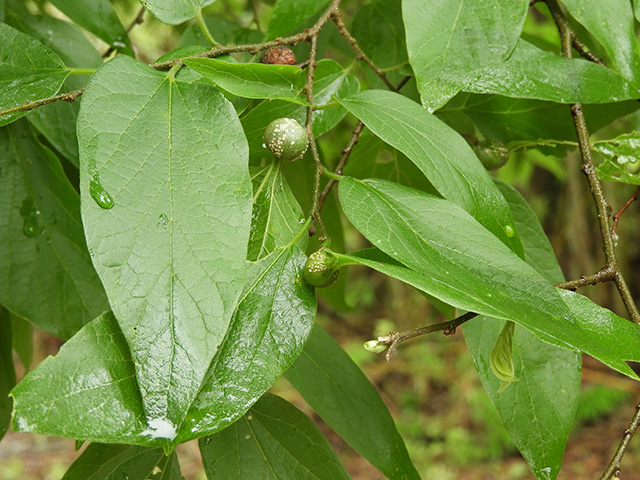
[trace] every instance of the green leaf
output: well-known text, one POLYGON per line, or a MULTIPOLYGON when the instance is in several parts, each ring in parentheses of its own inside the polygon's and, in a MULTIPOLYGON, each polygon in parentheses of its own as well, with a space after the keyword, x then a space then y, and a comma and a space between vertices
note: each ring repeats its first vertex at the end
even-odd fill
POLYGON ((302 279, 302 269, 307 258, 295 245, 279 250, 249 267, 247 284, 230 326, 228 334, 213 362, 199 394, 191 408, 176 441, 184 441, 213 433, 229 425, 247 411, 300 354, 313 325, 316 311, 315 295, 313 289, 302 279))
POLYGON ((640 93, 618 74, 607 68, 580 58, 565 58, 548 53, 521 39, 509 59, 483 76, 471 85, 464 88, 465 91, 477 93, 500 94, 508 97, 537 99, 563 103, 611 103, 640 97, 640 93))
POLYGON ((346 471, 335 451, 310 419, 290 403, 275 395, 265 394, 251 409, 247 414, 231 426, 213 436, 201 439, 199 444, 207 479, 241 480, 255 478, 279 480, 329 479, 347 479, 351 478, 346 471))
POLYGON ((11 418, 12 406, 12 400, 9 396, 9 393, 16 383, 16 379, 13 360, 12 349, 12 328, 11 317, 8 311, 0 305, 0 440, 3 438, 7 430, 11 418))
POLYGON ((581 0, 563 0, 562 2, 572 17, 583 25, 602 45, 611 58, 615 69, 624 77, 637 84, 640 73, 640 61, 637 41, 634 30, 634 20, 631 3, 627 0, 607 0, 607 2, 585 2, 581 0))
MULTIPOLYGON (((587 300, 591 306, 587 306, 578 298, 569 296, 553 286, 465 212, 451 202, 405 187, 380 180, 359 181, 343 176, 339 190, 344 211, 348 218, 365 237, 381 250, 414 271, 413 277, 421 282, 415 286, 457 308, 518 323, 544 341, 564 348, 589 354, 612 368, 632 378, 637 378, 633 371, 625 362, 640 359, 640 328, 587 300), (594 317, 608 317, 597 323, 594 317)), ((351 256, 344 257, 383 271, 376 261, 351 256)))
POLYGON ((420 478, 408 455, 405 445, 397 430, 388 410, 375 388, 359 368, 333 339, 320 327, 316 324, 302 354, 285 374, 286 379, 291 383, 325 422, 351 446, 390 479, 416 479, 420 478))
POLYGON ((304 219, 303 213, 280 169, 279 163, 273 162, 265 167, 257 167, 252 169, 252 180, 254 193, 251 232, 249 241, 247 259, 253 261, 263 258, 270 253, 277 247, 287 244, 300 229, 304 219))
POLYGON ((451 0, 444 2, 437 0, 404 0, 402 4, 410 63, 413 68, 423 104, 432 110, 439 108, 457 93, 500 64, 509 56, 518 41, 528 9, 529 0, 515 0, 504 3, 498 0, 451 0))
POLYGON ((185 58, 183 63, 216 84, 224 90, 242 97, 264 99, 279 99, 301 104, 307 105, 306 99, 300 94, 304 86, 305 76, 301 68, 293 65, 268 65, 256 63, 250 64, 237 64, 211 58, 185 58))
POLYGON ((520 242, 515 233, 510 211, 504 199, 489 175, 465 140, 456 132, 416 103, 398 94, 380 90, 368 90, 352 97, 337 99, 341 104, 362 121, 380 138, 406 155, 411 159, 443 197, 461 206, 512 249, 517 252, 521 252, 520 242))
POLYGON ((388 69, 408 62, 407 51, 401 4, 395 0, 377 0, 372 3, 361 6, 354 16, 351 31, 352 35, 358 40, 358 44, 369 57, 378 67, 388 69))
POLYGON ((129 480, 146 480, 152 477, 156 480, 183 480, 180 470, 176 453, 166 457, 161 449, 126 445, 91 444, 74 462, 67 471, 62 480, 114 480, 122 478, 129 480))
MULTIPOLYGON (((504 322, 486 317, 480 317, 464 325, 464 336, 471 352, 481 380, 504 425, 538 480, 555 478, 562 464, 562 458, 568 435, 572 427, 577 405, 580 382, 581 358, 574 352, 565 350, 544 342, 517 324, 513 342, 513 352, 519 381, 511 385, 501 393, 497 393, 500 383, 489 370, 487 359, 504 322)), ((525 260, 551 282, 562 282, 564 278, 548 240, 534 213, 519 193, 505 183, 499 181, 498 185, 511 207, 514 219, 525 249, 525 260)))
MULTIPOLYGON (((285 101, 277 100, 262 102, 246 114, 241 120, 249 142, 251 158, 272 157, 271 153, 263 146, 263 132, 267 125, 277 118, 292 118, 297 120, 301 125, 305 125, 306 113, 306 107, 285 101)), ((356 77, 345 73, 341 65, 331 59, 321 59, 318 64, 315 74, 314 91, 314 104, 322 106, 333 102, 332 95, 341 97, 353 95, 359 91, 359 83, 356 77)), ((332 129, 340 122, 347 112, 342 106, 337 105, 329 108, 314 111, 314 136, 318 137, 332 129)))
POLYGON ((33 326, 27 321, 15 315, 11 314, 12 328, 12 342, 13 348, 17 353, 26 373, 30 370, 33 359, 33 326))
POLYGON ((196 16, 198 11, 204 7, 214 2, 216 0, 190 0, 186 2, 183 0, 146 0, 141 3, 146 10, 159 20, 167 24, 176 25, 181 23, 196 16))
POLYGON ((120 21, 109 0, 51 0, 51 3, 76 23, 106 42, 112 48, 128 55, 134 55, 125 29, 120 21))
POLYGON ((251 209, 251 183, 247 167, 248 147, 234 109, 213 86, 198 83, 185 84, 122 55, 110 61, 95 73, 84 95, 78 120, 82 212, 88 244, 91 248, 95 267, 105 286, 115 314, 130 347, 149 425, 169 422, 175 428, 181 424, 200 387, 210 363, 224 338, 236 304, 244 285, 246 249, 249 233, 251 209))
MULTIPOLYGON (((26 102, 52 96, 58 91, 69 73, 60 58, 51 50, 33 38, 5 24, 0 23, 0 91, 5 92, 0 98, 0 110, 4 110, 21 105, 26 102)), ((0 126, 6 125, 25 115, 28 112, 18 112, 0 117, 0 126)))
POLYGON ((13 389, 14 407, 12 426, 14 431, 30 432, 105 443, 152 444, 150 436, 143 434, 148 428, 144 420, 145 416, 135 376, 135 370, 126 341, 112 313, 106 313, 84 327, 71 339, 62 346, 57 356, 46 358, 13 389))
POLYGON ((329 0, 276 0, 268 27, 265 40, 270 40, 291 33, 296 27, 309 20, 323 9, 329 2, 329 0))
MULTIPOLYGON (((102 58, 83 34, 75 25, 44 15, 36 16, 10 17, 15 27, 37 39, 57 53, 67 66, 82 68, 99 67, 102 63, 102 58)), ((76 122, 80 101, 70 103, 61 101, 35 108, 26 118, 32 123, 56 150, 77 166, 78 162, 78 149, 76 131, 76 122)), ((76 76, 67 77, 62 90, 67 91, 78 89, 85 86, 89 76, 76 76)))
POLYGON ((59 161, 52 152, 37 142, 25 122, 22 121, 0 130, 0 148, 4 153, 0 158, 0 241, 4 254, 0 256, 0 302, 13 313, 29 321, 43 330, 64 339, 69 338, 85 324, 109 309, 105 293, 91 262, 84 237, 80 214, 79 196, 68 180, 59 161))
POLYGON ((613 139, 596 142, 592 145, 592 149, 601 153, 604 155, 604 160, 596 168, 599 177, 603 180, 619 182, 640 185, 640 160, 640 132, 635 131, 628 134, 621 135, 613 139))

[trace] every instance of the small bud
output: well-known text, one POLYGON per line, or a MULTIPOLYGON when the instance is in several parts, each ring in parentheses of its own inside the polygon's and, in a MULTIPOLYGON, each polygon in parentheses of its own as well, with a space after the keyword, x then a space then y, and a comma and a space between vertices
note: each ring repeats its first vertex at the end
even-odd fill
POLYGON ((364 349, 372 353, 379 354, 383 352, 388 349, 388 344, 382 343, 380 341, 376 340, 372 340, 365 342, 363 345, 364 349))
POLYGON ((495 376, 503 381, 497 393, 501 392, 509 385, 519 379, 514 375, 515 371, 512 348, 512 343, 515 323, 511 321, 507 321, 500 334, 493 349, 490 354, 490 366, 495 376))

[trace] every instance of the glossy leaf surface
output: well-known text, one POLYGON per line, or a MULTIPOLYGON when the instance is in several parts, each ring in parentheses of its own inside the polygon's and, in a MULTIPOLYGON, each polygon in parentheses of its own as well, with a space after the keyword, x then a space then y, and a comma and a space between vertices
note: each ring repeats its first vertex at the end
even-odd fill
POLYGON ((219 86, 224 90, 241 97, 263 99, 278 99, 306 105, 306 99, 300 94, 304 84, 304 73, 299 67, 292 65, 268 65, 256 63, 252 64, 237 64, 211 58, 185 58, 184 63, 219 86))
POLYGON ((456 132, 416 103, 398 94, 379 90, 368 90, 357 95, 337 100, 357 117, 380 138, 406 155, 423 173, 439 193, 445 198, 459 205, 516 252, 522 251, 515 233, 510 237, 505 231, 515 232, 509 208, 501 194, 476 156, 465 140, 456 132))
POLYGON ((128 445, 114 445, 94 443, 88 446, 86 450, 74 461, 65 474, 62 480, 118 480, 122 478, 129 480, 146 480, 152 478, 156 480, 183 480, 179 467, 177 457, 175 453, 165 457, 162 449, 128 445))
POLYGON ((0 302, 11 311, 49 333, 64 339, 69 338, 85 324, 110 308, 101 283, 91 263, 82 228, 79 197, 65 175, 60 162, 51 151, 39 143, 30 131, 27 123, 23 120, 0 130, 0 148, 5 153, 0 156, 0 241, 4 251, 0 258, 0 302))
MULTIPOLYGON (((32 37, 23 33, 4 23, 0 23, 0 91, 5 92, 0 98, 0 110, 8 109, 21 105, 26 102, 48 97, 53 95, 58 91, 69 74, 64 64, 55 53, 32 37)), ((18 112, 0 117, 0 126, 6 125, 25 115, 27 112, 18 112)))
MULTIPOLYGON (((418 281, 424 291, 457 308, 515 322, 523 326, 544 341, 571 350, 585 352, 633 379, 637 377, 625 362, 640 358, 640 328, 589 301, 592 311, 586 312, 587 307, 580 296, 568 296, 556 289, 541 275, 517 256, 461 209, 450 202, 415 190, 380 180, 360 181, 345 177, 340 181, 340 194, 345 213, 354 226, 378 248, 413 271, 411 278, 418 281), (596 317, 607 317, 606 321, 597 322, 596 317)), ((385 272, 376 262, 358 258, 359 262, 385 272)))
POLYGON ((122 55, 107 63, 93 77, 84 95, 78 121, 82 210, 88 244, 92 250, 94 264, 105 285, 114 312, 130 347, 149 422, 169 422, 174 430, 181 424, 200 387, 210 363, 225 336, 234 308, 244 286, 246 247, 249 234, 251 206, 251 187, 247 163, 248 151, 245 138, 232 105, 212 86, 198 83, 185 84, 122 55))
POLYGON ((334 450, 312 421, 303 413, 282 398, 266 393, 251 409, 245 416, 232 425, 213 436, 201 439, 199 443, 205 471, 208 479, 241 480, 248 478, 256 478, 277 480, 334 479, 351 479, 334 450))
POLYGON ((564 58, 544 51, 521 39, 509 59, 464 89, 469 92, 488 94, 496 94, 518 98, 526 98, 551 101, 561 103, 611 103, 640 97, 640 93, 621 76, 615 72, 607 68, 580 58, 564 58))
POLYGON ((439 108, 466 86, 471 84, 484 74, 502 63, 509 55, 517 43, 528 8, 528 0, 516 0, 505 2, 498 0, 451 0, 444 2, 437 0, 406 0, 402 1, 409 59, 415 75, 423 104, 432 110, 439 108))
POLYGON ((79 25, 106 42, 111 47, 116 50, 120 51, 129 55, 133 54, 127 34, 126 30, 120 21, 109 0, 51 0, 52 3, 71 19, 79 25))
POLYGON ((321 11, 325 6, 329 4, 329 0, 276 0, 271 19, 269 23, 266 38, 268 40, 291 33, 293 30, 304 22, 309 20, 315 15, 321 11))
MULTIPOLYGON (((516 326, 513 342, 513 352, 518 380, 498 394, 500 382, 489 369, 487 359, 504 322, 487 317, 480 317, 464 324, 464 336, 471 352, 481 380, 489 396, 496 407, 504 425, 538 479, 554 479, 560 469, 567 438, 573 424, 580 385, 581 358, 575 353, 544 342, 520 326, 516 326)), ((560 282, 564 280, 550 244, 535 215, 524 199, 514 189, 503 183, 499 183, 500 188, 511 206, 514 218, 525 248, 525 260, 551 282, 560 282)))
POLYGON ((331 337, 320 327, 316 324, 302 353, 290 369, 286 371, 285 376, 325 422, 353 448, 390 479, 416 479, 420 478, 408 455, 405 445, 397 430, 388 410, 375 388, 360 369, 331 337))
POLYGON ((592 145, 592 149, 603 154, 604 159, 596 168, 599 178, 603 180, 619 182, 640 185, 640 133, 635 131, 628 134, 624 134, 613 139, 596 142, 592 145))

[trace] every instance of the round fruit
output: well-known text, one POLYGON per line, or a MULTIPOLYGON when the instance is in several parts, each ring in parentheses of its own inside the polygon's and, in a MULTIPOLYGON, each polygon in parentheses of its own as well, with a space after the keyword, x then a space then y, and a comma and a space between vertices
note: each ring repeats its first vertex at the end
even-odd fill
POLYGON ((266 50, 259 63, 268 64, 289 65, 293 65, 297 64, 297 60, 294 53, 290 48, 283 46, 276 46, 266 50))
POLYGON ((284 160, 293 161, 302 157, 308 148, 308 138, 305 130, 295 119, 287 118, 280 118, 272 122, 266 127, 263 137, 266 147, 278 158, 284 160))
POLYGON ((305 264, 304 271, 305 278, 309 284, 315 287, 327 287, 335 283, 339 275, 338 262, 334 255, 322 248, 310 255, 305 264))
POLYGON ((500 168, 506 164, 509 158, 509 151, 503 143, 494 139, 487 139, 478 143, 475 148, 476 154, 487 170, 495 170, 500 168))

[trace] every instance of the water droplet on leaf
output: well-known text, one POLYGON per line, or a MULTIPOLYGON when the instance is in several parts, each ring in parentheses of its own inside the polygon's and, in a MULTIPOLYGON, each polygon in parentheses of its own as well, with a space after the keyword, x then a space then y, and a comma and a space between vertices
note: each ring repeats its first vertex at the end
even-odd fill
POLYGON ((101 208, 106 209, 111 209, 115 204, 113 199, 100 183, 99 178, 97 172, 91 175, 89 189, 91 196, 94 200, 101 208))
POLYGON ((40 215, 40 211, 35 209, 32 198, 26 198, 23 202, 20 211, 20 213, 23 219, 23 234, 28 237, 33 238, 40 232, 40 226, 39 221, 40 215))
POLYGON ((504 227, 505 235, 506 233, 507 237, 511 238, 515 236, 515 231, 513 227, 510 225, 508 225, 504 227))

